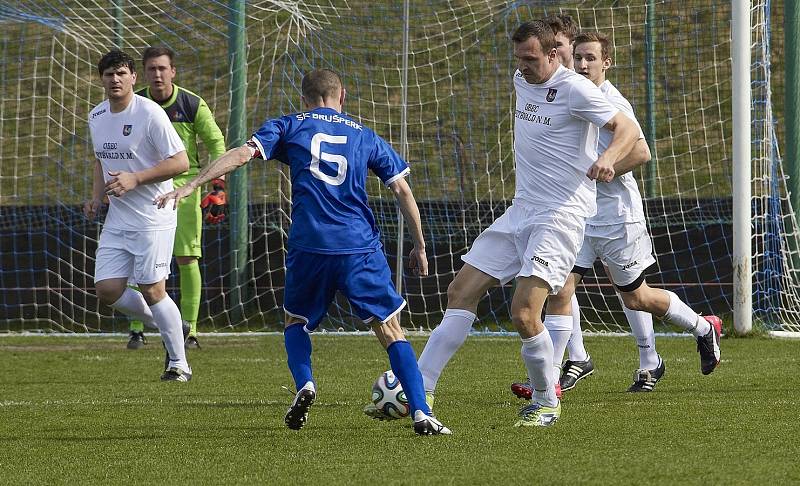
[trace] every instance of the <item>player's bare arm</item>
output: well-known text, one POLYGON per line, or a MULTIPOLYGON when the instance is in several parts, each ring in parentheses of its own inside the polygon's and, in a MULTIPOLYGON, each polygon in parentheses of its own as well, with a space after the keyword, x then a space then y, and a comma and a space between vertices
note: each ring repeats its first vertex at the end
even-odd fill
POLYGON ((84 207, 84 215, 88 218, 93 220, 102 205, 102 201, 105 187, 102 171, 102 167, 99 161, 95 160, 95 164, 93 178, 93 187, 91 199, 85 202, 84 207))
POLYGON ((154 202, 160 208, 164 208, 170 199, 174 202, 173 209, 176 209, 181 199, 188 196, 198 187, 207 182, 233 171, 237 168, 244 165, 252 158, 255 153, 253 148, 248 145, 244 145, 229 150, 220 157, 202 168, 196 177, 183 186, 169 193, 157 197, 154 202))
POLYGON ((153 167, 140 171, 135 172, 115 171, 109 171, 108 174, 111 178, 105 185, 105 193, 109 196, 121 196, 137 187, 139 185, 155 183, 165 181, 186 171, 189 169, 189 161, 185 150, 179 152, 174 155, 163 160, 153 167))
POLYGON ((632 149, 626 156, 618 161, 614 165, 615 177, 618 177, 633 170, 638 167, 645 164, 651 160, 651 153, 648 145, 645 139, 637 140, 632 149))
POLYGON ((401 178, 391 183, 389 187, 393 192, 398 201, 399 206, 414 242, 414 246, 410 253, 409 267, 418 275, 424 276, 428 275, 428 265, 425 247, 424 237, 422 231, 420 213, 412 191, 405 178, 401 178))
POLYGON ((630 152, 634 144, 638 139, 639 135, 639 131, 635 123, 622 113, 618 112, 604 127, 614 133, 613 139, 608 147, 590 168, 586 175, 591 179, 594 179, 600 182, 610 182, 613 178, 615 174, 614 164, 620 160, 630 152))

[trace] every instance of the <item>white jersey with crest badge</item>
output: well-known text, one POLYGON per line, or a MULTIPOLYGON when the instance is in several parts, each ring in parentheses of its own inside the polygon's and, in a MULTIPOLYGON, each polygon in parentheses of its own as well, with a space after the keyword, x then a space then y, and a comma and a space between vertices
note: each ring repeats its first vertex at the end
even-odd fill
MULTIPOLYGON (((641 195, 637 183, 631 171, 615 178, 609 183, 597 182, 597 215, 587 220, 587 224, 597 226, 604 226, 624 223, 641 222, 645 220, 641 195)), ((631 105, 612 83, 607 80, 600 85, 600 89, 609 101, 613 105, 634 122, 639 130, 639 139, 643 139, 644 135, 634 113, 631 105)), ((601 127, 599 135, 598 153, 601 153, 606 150, 613 137, 613 132, 601 127)))
MULTIPOLYGON (((165 159, 185 150, 184 145, 162 107, 147 98, 134 95, 126 109, 118 113, 111 113, 108 99, 102 102, 89 113, 89 125, 95 156, 101 163, 105 182, 113 178, 107 172, 114 171, 136 172, 153 167, 165 159)), ((176 211, 169 205, 159 210, 153 203, 155 197, 173 190, 172 179, 163 182, 140 185, 120 197, 109 197, 110 205, 103 227, 128 231, 143 231, 175 228, 177 224, 176 211)))
POLYGON ((541 84, 528 84, 518 69, 514 76, 516 103, 514 131, 514 141, 516 168, 516 185, 515 198, 534 203, 542 208, 561 209, 586 218, 596 213, 595 182, 587 177, 586 173, 597 158, 598 126, 603 126, 615 116, 618 111, 588 79, 560 65, 549 80, 541 84))

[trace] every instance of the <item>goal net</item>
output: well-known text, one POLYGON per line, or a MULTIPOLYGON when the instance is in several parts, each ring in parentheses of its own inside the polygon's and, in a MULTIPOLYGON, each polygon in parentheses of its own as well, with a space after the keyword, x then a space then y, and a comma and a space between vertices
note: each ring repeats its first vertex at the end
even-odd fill
MULTIPOLYGON (((299 79, 311 67, 328 67, 341 73, 347 90, 346 112, 375 130, 406 155, 412 170, 410 181, 421 209, 431 273, 427 278, 403 274, 403 294, 410 304, 401 316, 406 327, 435 328, 446 307, 447 289, 473 239, 511 204, 514 188, 512 57, 511 33, 521 21, 558 13, 570 14, 583 29, 605 31, 614 42, 614 65, 607 76, 632 103, 652 146, 653 161, 637 171, 658 262, 647 275, 649 284, 674 291, 698 312, 730 315, 732 302, 731 3, 723 0, 589 1, 412 0, 406 17, 404 2, 353 0, 258 0, 246 3, 244 30, 247 44, 246 115, 248 130, 254 130, 267 118, 301 110, 299 79)), ((138 59, 148 45, 165 45, 176 51, 177 82, 205 98, 225 133, 232 102, 228 43, 235 26, 228 1, 12 1, 0 4, 0 229, 0 331, 36 330, 69 332, 125 331, 128 319, 97 303, 93 290, 94 257, 100 225, 81 216, 81 202, 90 195, 93 160, 86 121, 89 110, 104 98, 95 66, 102 54, 117 45, 138 59)), ((797 227, 788 199, 778 148, 781 126, 774 123, 782 94, 770 80, 782 77, 770 63, 771 43, 783 43, 770 31, 770 16, 780 19, 781 6, 765 0, 752 2, 753 142, 754 305, 760 327, 798 331, 796 273, 791 254, 797 227)), ((248 262, 244 281, 233 280, 230 224, 204 227, 200 330, 276 330, 281 328, 286 239, 290 222, 290 179, 279 163, 254 162, 248 165, 248 262)), ((598 264, 578 290, 586 330, 626 332, 628 328, 612 287, 598 264)), ((398 272, 398 241, 410 246, 398 220, 395 200, 375 177, 368 186, 389 263, 398 272)), ((510 331, 511 286, 491 290, 480 306, 477 330, 510 331)), ((346 299, 336 298, 323 329, 362 330, 367 327, 352 316, 346 299)), ((177 270, 174 265, 168 291, 179 300, 177 270)), ((201 160, 208 159, 201 143, 201 160)))

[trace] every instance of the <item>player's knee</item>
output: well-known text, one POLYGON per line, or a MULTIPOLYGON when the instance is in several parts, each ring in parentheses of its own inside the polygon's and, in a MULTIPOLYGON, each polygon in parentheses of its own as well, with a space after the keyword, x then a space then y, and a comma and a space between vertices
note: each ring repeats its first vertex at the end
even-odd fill
POLYGON ((642 275, 633 282, 627 285, 616 286, 624 303, 627 308, 636 311, 648 311, 651 305, 650 289, 645 282, 642 275))
POLYGON ((157 284, 145 285, 140 284, 139 287, 141 293, 148 305, 154 305, 161 301, 167 296, 164 284, 155 283, 157 284))
POLYGON ((456 279, 449 284, 447 292, 448 302, 447 308, 451 308, 464 309, 469 310, 477 306, 476 299, 471 294, 469 286, 456 279))
MULTIPOLYGON (((547 304, 548 314, 553 309, 571 309, 571 298, 574 293, 574 291, 565 287, 559 292, 557 294, 548 296, 547 300, 547 304)), ((562 315, 564 313, 558 312, 562 315)))
POLYGON ((626 307, 631 310, 638 311, 643 311, 647 310, 647 301, 646 297, 642 292, 634 291, 627 292, 620 292, 621 297, 626 307))
POLYGON ((117 284, 104 281, 96 282, 96 295, 101 302, 106 305, 110 305, 118 301, 125 289, 125 284, 117 284))
POLYGON ((382 345, 387 348, 396 341, 405 340, 404 333, 397 317, 393 317, 384 323, 379 322, 372 327, 382 345))
POLYGON ((295 325, 306 325, 306 321, 297 316, 292 315, 288 314, 285 314, 284 323, 284 327, 285 329, 295 325))
POLYGON ((536 311, 530 307, 524 307, 517 309, 512 309, 512 321, 517 330, 521 332, 526 331, 531 332, 539 329, 543 327, 541 316, 541 312, 536 311))

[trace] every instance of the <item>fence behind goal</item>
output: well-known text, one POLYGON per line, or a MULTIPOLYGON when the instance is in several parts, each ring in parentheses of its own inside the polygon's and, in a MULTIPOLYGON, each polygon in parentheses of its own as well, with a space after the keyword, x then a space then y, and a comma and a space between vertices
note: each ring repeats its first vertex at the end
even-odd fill
MULTIPOLYGON (((246 122, 250 132, 267 118, 301 110, 299 79, 312 67, 328 67, 341 73, 347 90, 346 111, 406 153, 412 169, 410 180, 421 209, 432 274, 426 278, 403 275, 403 293, 410 304, 401 316, 405 326, 426 329, 436 326, 446 306, 446 290, 472 240, 510 205, 514 190, 512 55, 511 33, 521 21, 558 13, 571 14, 585 30, 602 30, 612 38, 614 64, 607 76, 632 103, 652 147, 653 161, 637 172, 658 262, 648 275, 649 284, 673 290, 699 312, 729 315, 732 301, 731 86, 730 2, 719 0, 586 1, 582 2, 415 0, 405 3, 358 0, 258 1, 246 3, 244 25, 232 24, 234 2, 152 1, 145 3, 117 1, 10 1, 0 6, 0 134, 0 243, 0 331, 39 330, 73 332, 125 330, 128 320, 99 304, 93 295, 94 254, 100 227, 81 216, 81 202, 90 195, 93 159, 86 120, 89 110, 104 98, 95 66, 101 55, 117 44, 137 58, 147 45, 165 45, 176 51, 177 83, 205 97, 225 133, 231 109, 230 35, 242 26, 247 39, 246 122)), ((203 289, 200 330, 280 330, 286 239, 290 216, 288 172, 277 163, 252 162, 247 169, 247 243, 237 250, 228 224, 204 228, 203 289), (233 251, 246 251, 248 257, 243 279, 235 279, 233 251)), ((788 201, 778 147, 780 100, 772 97, 771 41, 782 51, 782 38, 771 39, 770 17, 781 19, 782 2, 753 1, 752 20, 754 125, 752 217, 753 221, 754 301, 758 327, 798 331, 796 272, 791 256, 797 225, 788 201)), ((612 287, 598 264, 578 292, 586 328, 599 331, 628 330, 612 287)), ((390 264, 397 269, 397 245, 404 240, 393 197, 372 177, 368 186, 390 264)), ((494 289, 480 306, 477 330, 509 330, 511 286, 494 289)), ((324 329, 366 330, 340 298, 331 308, 324 329)), ((167 286, 177 299, 177 270, 167 286)))

